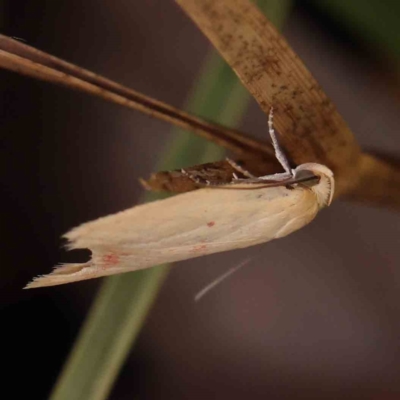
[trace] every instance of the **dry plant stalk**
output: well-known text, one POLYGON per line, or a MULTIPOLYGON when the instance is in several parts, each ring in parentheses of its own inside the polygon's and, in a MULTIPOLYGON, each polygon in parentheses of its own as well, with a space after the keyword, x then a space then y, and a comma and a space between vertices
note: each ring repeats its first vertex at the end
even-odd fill
POLYGON ((99 75, 53 56, 6 36, 0 34, 0 67, 9 70, 38 79, 61 85, 76 90, 81 91, 138 111, 173 124, 180 128, 186 129, 206 138, 238 154, 249 153, 262 157, 265 153, 274 156, 270 145, 235 130, 202 119, 112 81, 99 75))
MULTIPOLYGON (((275 110, 275 124, 282 137, 282 142, 293 162, 297 165, 308 162, 317 162, 328 166, 335 174, 336 188, 335 197, 342 195, 357 201, 396 209, 400 209, 400 168, 395 164, 362 152, 349 128, 332 103, 304 65, 281 35, 250 0, 177 0, 177 2, 194 21, 235 71, 243 83, 266 114, 272 105, 275 110)), ((107 79, 16 41, 0 35, 0 67, 37 78, 64 85, 143 112, 199 134, 234 152, 241 157, 248 169, 258 175, 272 172, 276 164, 270 146, 243 133, 206 121, 139 93, 107 79)), ((193 189, 193 185, 179 173, 154 174, 147 183, 151 189, 166 189, 181 192, 193 189)), ((224 177, 231 172, 227 164, 221 161, 220 166, 224 177)))
POLYGON ((184 9, 232 67, 246 87, 253 95, 265 113, 272 104, 277 109, 275 122, 285 147, 295 163, 318 162, 326 165, 334 171, 337 186, 335 197, 344 195, 350 199, 373 205, 400 209, 400 168, 395 164, 362 152, 347 125, 325 93, 282 36, 250 0, 220 0, 216 2, 209 0, 177 0, 178 4, 184 9))

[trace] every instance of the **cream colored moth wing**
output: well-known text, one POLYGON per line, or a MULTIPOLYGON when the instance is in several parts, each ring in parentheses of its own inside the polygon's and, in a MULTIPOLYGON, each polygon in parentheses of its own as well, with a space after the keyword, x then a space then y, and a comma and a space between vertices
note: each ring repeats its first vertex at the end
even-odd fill
POLYGON ((91 260, 82 264, 66 264, 55 269, 52 273, 36 278, 27 288, 56 285, 147 268, 160 264, 188 259, 209 254, 247 247, 285 236, 308 224, 316 215, 319 209, 329 204, 333 191, 332 174, 328 168, 317 164, 303 164, 296 169, 307 168, 315 173, 315 166, 323 168, 319 183, 311 187, 298 185, 290 189, 283 187, 255 187, 250 190, 232 188, 228 190, 207 188, 174 196, 170 198, 137 206, 130 209, 83 224, 64 235, 69 240, 68 249, 89 248, 93 254, 91 260), (331 173, 329 178, 324 175, 327 170, 331 173), (326 179, 331 182, 327 186, 326 179))

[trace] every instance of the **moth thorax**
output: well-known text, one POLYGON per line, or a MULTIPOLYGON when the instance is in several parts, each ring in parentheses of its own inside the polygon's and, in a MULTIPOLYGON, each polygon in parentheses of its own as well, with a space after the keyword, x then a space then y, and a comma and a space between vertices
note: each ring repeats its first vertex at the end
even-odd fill
POLYGON ((316 194, 319 208, 322 208, 330 205, 332 201, 334 193, 334 175, 332 171, 327 167, 321 164, 313 163, 307 163, 299 166, 294 170, 296 175, 306 173, 306 171, 311 173, 318 177, 319 177, 319 181, 315 184, 310 187, 312 191, 316 194))

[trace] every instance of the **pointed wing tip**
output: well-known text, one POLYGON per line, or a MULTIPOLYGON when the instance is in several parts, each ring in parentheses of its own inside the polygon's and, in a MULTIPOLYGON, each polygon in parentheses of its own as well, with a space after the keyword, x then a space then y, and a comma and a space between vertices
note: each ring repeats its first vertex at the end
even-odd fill
POLYGON ((34 280, 30 282, 25 286, 21 289, 24 289, 22 290, 29 289, 40 287, 37 283, 35 279, 34 280))
POLYGON ((24 287, 23 286, 24 291, 26 289, 30 289, 42 287, 52 286, 64 283, 68 283, 66 282, 56 282, 51 272, 50 274, 41 276, 35 278, 24 287))

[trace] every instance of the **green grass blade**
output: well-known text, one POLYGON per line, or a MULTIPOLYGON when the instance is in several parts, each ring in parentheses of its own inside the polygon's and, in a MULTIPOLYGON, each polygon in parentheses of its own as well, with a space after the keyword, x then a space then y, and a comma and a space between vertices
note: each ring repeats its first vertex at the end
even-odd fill
POLYGON ((378 0, 353 0, 349 1, 327 0, 309 0, 316 8, 329 15, 340 25, 345 27, 351 33, 371 44, 379 52, 387 53, 393 55, 397 58, 400 58, 400 26, 399 22, 400 10, 400 2, 395 1, 389 2, 378 0))
MULTIPOLYGON (((50 400, 101 400, 106 399, 135 339, 139 332, 147 315, 168 272, 168 266, 160 266, 150 269, 106 278, 102 285, 71 353, 51 396, 50 400)), ((238 125, 249 102, 250 97, 230 68, 217 54, 213 53, 207 59, 188 102, 187 109, 206 118, 231 126, 238 125)), ((165 170, 220 159, 225 155, 223 149, 196 136, 175 130, 173 138, 156 170, 165 170)), ((272 21, 279 27, 290 10, 291 0, 264 0, 259 2, 260 8, 264 10, 272 21)), ((155 194, 147 194, 145 200, 157 198, 155 194)))

